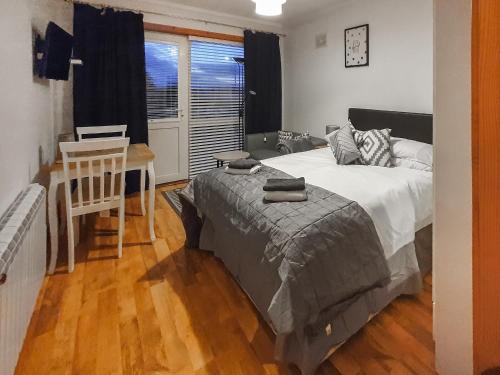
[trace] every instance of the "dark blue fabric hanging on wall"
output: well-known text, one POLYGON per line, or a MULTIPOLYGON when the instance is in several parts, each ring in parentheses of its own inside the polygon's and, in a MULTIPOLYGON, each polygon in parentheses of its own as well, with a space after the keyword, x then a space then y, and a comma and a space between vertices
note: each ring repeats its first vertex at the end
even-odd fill
POLYGON ((244 33, 245 63, 245 84, 246 88, 245 117, 246 134, 251 134, 267 132, 273 132, 281 129, 282 125, 282 82, 281 59, 279 40, 278 35, 247 30, 244 33))
MULTIPOLYGON (((74 127, 128 124, 127 135, 133 143, 148 143, 148 131, 146 99, 146 85, 143 14, 118 11, 109 8, 99 9, 83 4, 74 4, 74 57, 82 59, 83 65, 74 67, 73 99, 74 103, 74 127)), ((139 192, 139 172, 128 172, 127 176, 126 193, 139 192)))

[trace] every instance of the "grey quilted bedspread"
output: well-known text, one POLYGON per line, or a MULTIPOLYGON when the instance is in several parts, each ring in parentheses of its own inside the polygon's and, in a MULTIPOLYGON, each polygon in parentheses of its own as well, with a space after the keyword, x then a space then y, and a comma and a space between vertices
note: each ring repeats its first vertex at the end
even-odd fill
POLYGON ((383 250, 371 218, 357 203, 336 194, 315 186, 307 185, 308 201, 292 203, 267 203, 263 201, 264 193, 262 189, 267 179, 291 177, 281 171, 265 166, 258 173, 248 176, 225 175, 222 168, 200 175, 194 181, 194 202, 210 225, 217 228, 217 239, 212 241, 202 240, 217 256, 222 259, 250 297, 272 325, 278 335, 284 337, 292 333, 299 339, 306 334, 308 326, 316 324, 325 311, 334 311, 368 290, 387 285, 390 276, 383 250))

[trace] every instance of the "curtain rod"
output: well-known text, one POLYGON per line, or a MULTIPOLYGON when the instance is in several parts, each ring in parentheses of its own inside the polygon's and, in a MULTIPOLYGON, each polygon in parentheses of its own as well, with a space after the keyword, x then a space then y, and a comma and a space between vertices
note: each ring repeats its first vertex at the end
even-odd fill
MULTIPOLYGON (((261 32, 270 33, 269 31, 265 31, 256 29, 248 28, 232 24, 214 21, 210 21, 198 18, 190 17, 184 17, 170 14, 166 13, 150 11, 143 11, 136 9, 129 8, 118 6, 113 6, 105 4, 99 3, 92 3, 87 1, 77 0, 63 0, 67 3, 79 4, 83 4, 103 8, 112 8, 117 10, 126 11, 142 14, 146 13, 149 14, 163 16, 167 16, 173 18, 182 20, 199 22, 207 24, 211 24, 221 26, 236 28, 244 31, 248 29, 257 32, 261 32)), ((288 35, 281 33, 273 33, 281 37, 285 37, 288 35)))

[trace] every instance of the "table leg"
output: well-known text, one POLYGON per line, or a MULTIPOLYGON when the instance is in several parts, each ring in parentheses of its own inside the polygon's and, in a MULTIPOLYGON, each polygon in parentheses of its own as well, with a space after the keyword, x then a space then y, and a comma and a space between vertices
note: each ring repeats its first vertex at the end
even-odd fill
POLYGON ((149 187, 149 226, 151 242, 156 240, 154 229, 154 219, 155 211, 154 213, 155 201, 155 173, 153 163, 153 161, 149 161, 148 164, 149 187))
POLYGON ((141 168, 140 173, 140 189, 141 207, 141 211, 143 216, 147 215, 146 214, 145 201, 145 178, 146 172, 145 168, 141 168))
POLYGON ((57 260, 58 250, 58 229, 57 206, 57 192, 58 184, 55 177, 51 176, 50 180, 50 184, 48 194, 48 209, 49 227, 51 248, 51 252, 48 273, 53 274, 55 270, 57 260))

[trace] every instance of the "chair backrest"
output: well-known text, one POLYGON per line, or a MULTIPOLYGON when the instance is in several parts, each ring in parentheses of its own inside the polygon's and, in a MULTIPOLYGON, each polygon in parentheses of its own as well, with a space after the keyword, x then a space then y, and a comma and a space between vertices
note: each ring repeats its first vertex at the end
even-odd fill
POLYGON ((113 125, 109 126, 97 126, 81 127, 77 127, 76 130, 78 138, 78 141, 91 141, 97 139, 102 139, 101 135, 110 134, 120 134, 119 136, 109 137, 107 139, 125 138, 126 131, 127 129, 127 125, 113 125))
POLYGON ((127 154, 130 138, 114 139, 109 138, 82 142, 64 142, 60 143, 64 169, 66 203, 68 207, 68 212, 74 216, 118 207, 120 200, 124 198, 125 177, 127 154), (75 203, 71 192, 73 180, 76 180, 75 203), (84 189, 88 188, 86 195, 84 189), (117 195, 115 190, 119 190, 117 195), (115 186, 118 182, 119 187, 115 186))

